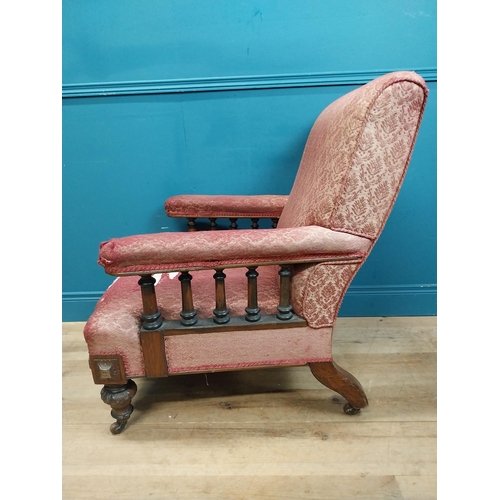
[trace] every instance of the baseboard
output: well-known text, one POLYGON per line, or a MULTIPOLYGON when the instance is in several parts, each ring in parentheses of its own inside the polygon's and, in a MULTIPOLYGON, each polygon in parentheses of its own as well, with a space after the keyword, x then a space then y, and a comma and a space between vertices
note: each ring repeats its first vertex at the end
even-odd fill
POLYGON ((339 313, 339 317, 409 316, 437 316, 437 285, 392 285, 373 287, 375 286, 351 286, 346 294, 339 313))
MULTIPOLYGON (((352 286, 348 289, 339 313, 339 317, 405 316, 435 316, 437 312, 437 285, 388 285, 386 286, 352 286)), ((62 302, 62 322, 73 322, 86 321, 92 313, 103 292, 71 292, 63 293, 62 302)))
POLYGON ((73 322, 86 321, 93 312, 98 301, 103 294, 103 290, 98 292, 63 292, 62 297, 62 322, 73 322))

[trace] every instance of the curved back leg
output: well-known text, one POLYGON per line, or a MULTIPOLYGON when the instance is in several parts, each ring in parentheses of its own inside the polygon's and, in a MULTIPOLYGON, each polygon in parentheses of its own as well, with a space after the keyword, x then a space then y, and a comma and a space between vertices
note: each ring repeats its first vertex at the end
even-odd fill
POLYGON ((348 402, 344 407, 344 412, 351 415, 359 413, 360 409, 368 406, 368 400, 364 391, 359 381, 351 374, 342 368, 333 361, 329 362, 321 362, 309 363, 310 370, 316 379, 324 385, 344 397, 348 402))

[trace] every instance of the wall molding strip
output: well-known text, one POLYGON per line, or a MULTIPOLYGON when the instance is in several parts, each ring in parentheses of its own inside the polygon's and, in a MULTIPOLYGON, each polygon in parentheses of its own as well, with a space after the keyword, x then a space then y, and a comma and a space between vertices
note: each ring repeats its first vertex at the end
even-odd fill
POLYGON ((374 286, 368 285, 364 286, 360 285, 353 285, 349 287, 346 293, 346 297, 349 295, 384 295, 391 294, 402 295, 419 293, 418 294, 437 294, 437 284, 423 284, 421 285, 384 285, 374 286))
POLYGON ((88 292, 63 292, 62 297, 63 303, 67 302, 78 302, 85 301, 83 302, 92 301, 96 302, 101 298, 105 291, 90 291, 88 292))
MULTIPOLYGON (((365 84, 378 77, 397 70, 393 69, 381 71, 314 73, 226 77, 132 81, 110 82, 97 82, 82 84, 62 84, 62 98, 89 97, 97 97, 167 93, 177 93, 242 90, 290 88, 365 84)), ((428 69, 412 69, 428 82, 437 82, 437 68, 428 69)))

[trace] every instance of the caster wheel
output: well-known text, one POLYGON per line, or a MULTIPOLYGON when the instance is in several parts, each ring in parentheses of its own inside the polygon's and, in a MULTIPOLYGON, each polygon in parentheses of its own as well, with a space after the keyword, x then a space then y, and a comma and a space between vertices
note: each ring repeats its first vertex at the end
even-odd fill
POLYGON ((344 413, 348 415, 355 415, 359 413, 360 413, 361 410, 352 406, 348 403, 346 403, 343 408, 344 413))
POLYGON ((113 435, 119 434, 124 430, 126 425, 126 421, 121 421, 123 422, 116 422, 112 424, 111 423, 110 430, 113 435))

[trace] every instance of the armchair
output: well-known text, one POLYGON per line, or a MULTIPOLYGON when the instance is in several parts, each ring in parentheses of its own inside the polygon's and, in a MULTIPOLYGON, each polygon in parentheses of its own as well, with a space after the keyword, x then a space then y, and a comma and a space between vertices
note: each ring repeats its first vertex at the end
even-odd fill
POLYGON ((184 195, 172 197, 165 202, 167 216, 188 218, 188 232, 145 234, 113 239, 101 244, 98 262, 108 274, 118 277, 99 301, 84 330, 94 382, 102 385, 101 398, 112 407, 112 434, 122 432, 133 410, 131 402, 137 388, 133 377, 165 377, 180 374, 235 370, 257 367, 308 365, 318 381, 346 398, 344 413, 356 414, 369 403, 359 380, 335 363, 332 356, 333 327, 346 290, 376 242, 390 213, 407 169, 424 110, 428 91, 423 79, 413 72, 396 72, 378 78, 335 101, 320 114, 310 133, 290 196, 212 196, 184 195), (237 218, 252 219, 252 229, 217 231, 217 218, 230 218, 230 229, 237 229, 237 218), (209 218, 212 231, 195 231, 198 218, 209 218), (274 228, 257 230, 259 218, 272 218, 274 228))

